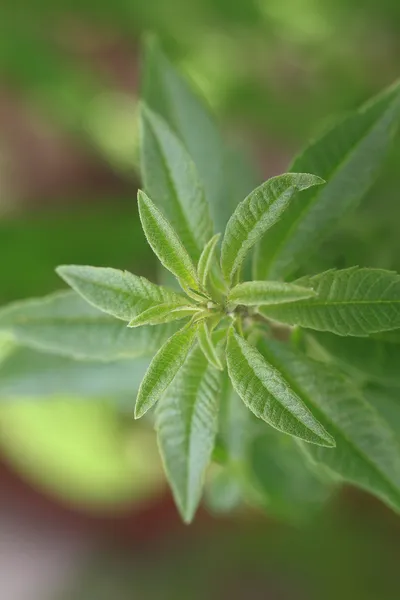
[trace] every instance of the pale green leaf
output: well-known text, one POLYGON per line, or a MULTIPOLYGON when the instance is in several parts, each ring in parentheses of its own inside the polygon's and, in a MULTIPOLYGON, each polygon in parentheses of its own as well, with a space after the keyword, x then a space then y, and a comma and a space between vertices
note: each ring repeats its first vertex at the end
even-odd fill
POLYGON ((145 193, 139 190, 138 195, 138 203, 141 222, 147 239, 154 252, 164 266, 173 273, 176 277, 190 288, 198 289, 198 283, 196 270, 190 257, 176 233, 170 224, 145 193))
POLYGON ((170 337, 158 351, 151 362, 149 367, 141 383, 136 401, 135 410, 135 419, 140 418, 159 400, 175 377, 182 366, 195 340, 197 330, 197 326, 189 324, 170 337))
POLYGON ((296 325, 321 331, 329 331, 338 335, 364 336, 372 333, 400 328, 400 276, 396 273, 379 269, 372 269, 352 267, 344 270, 331 270, 314 276, 304 277, 294 283, 316 290, 317 297, 273 306, 264 307, 259 311, 265 316, 292 325, 296 325))
POLYGON ((270 179, 254 190, 240 203, 228 222, 222 244, 221 255, 221 265, 223 274, 227 281, 230 281, 235 273, 240 267, 247 253, 270 227, 276 223, 290 202, 295 193, 313 186, 322 184, 323 180, 316 176, 304 173, 289 173, 270 179))
POLYGON ((149 363, 149 358, 127 359, 111 362, 78 361, 68 357, 52 355, 30 349, 14 346, 14 350, 3 361, 0 365, 0 399, 8 401, 12 399, 30 398, 35 399, 46 398, 50 396, 62 395, 71 398, 110 398, 119 405, 124 406, 123 398, 131 397, 133 392, 137 391, 149 363))
POLYGON ((213 226, 208 206, 195 166, 182 143, 176 136, 164 120, 143 104, 141 110, 140 128, 141 134, 141 164, 142 175, 146 192, 153 199, 169 221, 193 260, 197 261, 201 251, 213 232, 213 226))
POLYGON ((187 303, 187 299, 184 295, 178 294, 164 287, 152 283, 143 277, 139 277, 128 272, 110 268, 72 265, 62 265, 55 270, 74 290, 95 307, 122 320, 129 321, 149 308, 164 303, 173 303, 182 305, 187 303))
POLYGON ((335 444, 333 439, 313 415, 301 399, 291 388, 281 373, 264 359, 260 352, 235 332, 232 327, 229 334, 226 354, 228 370, 233 386, 246 405, 255 415, 280 431, 298 437, 314 444, 318 444, 332 448, 335 444))
POLYGON ((191 353, 164 397, 159 403, 156 412, 156 426, 160 450, 168 479, 172 488, 176 503, 184 520, 188 523, 192 520, 200 499, 205 471, 211 458, 218 426, 218 408, 222 373, 209 364, 198 346, 191 353))
POLYGON ((146 46, 142 87, 143 97, 152 110, 161 115, 181 140, 195 164, 205 190, 206 197, 208 201, 217 230, 222 230, 225 226, 228 219, 238 200, 235 193, 227 195, 227 182, 230 183, 230 178, 226 171, 227 161, 226 152, 219 132, 214 120, 202 100, 181 76, 163 53, 156 42, 153 40, 146 46))
POLYGON ((374 410, 362 397, 360 392, 332 365, 326 365, 317 362, 293 350, 286 344, 266 340, 258 347, 266 359, 280 371, 291 386, 324 425, 335 437, 337 447, 333 450, 307 444, 302 447, 315 462, 324 465, 345 480, 372 492, 393 507, 400 511, 400 449, 394 434, 374 410))
POLYGON ((228 303, 236 305, 256 306, 271 305, 295 301, 316 296, 316 294, 313 289, 308 288, 289 283, 273 281, 252 281, 239 284, 232 288, 228 296, 228 303))
POLYGON ((222 363, 212 339, 210 331, 208 325, 207 320, 204 320, 199 324, 198 333, 197 335, 200 348, 208 362, 215 368, 219 370, 223 369, 222 363))
POLYGON ((115 360, 120 358, 152 355, 177 328, 171 323, 154 328, 149 326, 134 330, 127 328, 126 324, 94 308, 72 291, 51 294, 41 299, 32 299, 16 302, 0 309, 0 330, 10 334, 18 344, 40 350, 81 359, 115 360))
POLYGON ((207 283, 208 277, 211 271, 213 264, 215 260, 215 252, 218 242, 220 238, 220 234, 216 234, 208 241, 203 250, 200 257, 197 270, 198 276, 199 281, 201 286, 205 289, 207 288, 207 283))
POLYGON ((199 308, 191 305, 178 305, 175 303, 165 303, 150 308, 135 317, 128 325, 128 327, 136 327, 146 325, 156 325, 170 322, 182 319, 193 315, 200 310, 199 308))
POLYGON ((320 176, 328 182, 325 186, 315 188, 295 197, 277 225, 267 233, 260 245, 255 264, 254 274, 256 279, 279 279, 294 274, 297 268, 305 264, 308 257, 317 250, 319 244, 340 221, 346 213, 357 205, 375 180, 383 165, 400 122, 400 82, 396 84, 336 125, 310 146, 291 164, 290 171, 308 171, 320 176))

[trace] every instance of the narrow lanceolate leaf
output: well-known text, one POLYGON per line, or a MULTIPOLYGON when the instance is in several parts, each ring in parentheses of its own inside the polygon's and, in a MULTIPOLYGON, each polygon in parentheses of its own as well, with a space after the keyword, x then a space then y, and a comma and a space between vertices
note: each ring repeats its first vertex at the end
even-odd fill
POLYGON ((136 327, 146 325, 156 325, 170 322, 186 318, 193 315, 200 310, 197 307, 188 305, 177 305, 174 303, 165 303, 149 308, 137 316, 129 322, 128 327, 136 327))
POLYGON ((169 338, 156 354, 153 359, 144 377, 140 386, 136 401, 135 410, 135 418, 140 418, 158 401, 175 377, 179 370, 182 366, 194 342, 197 331, 196 325, 187 325, 169 338))
POLYGON ((400 275, 390 271, 354 267, 337 271, 333 270, 309 277, 303 277, 295 283, 299 285, 312 288, 317 293, 316 297, 289 303, 273 306, 263 307, 260 311, 263 315, 282 322, 322 331, 329 331, 338 335, 344 335, 363 336, 377 332, 400 328, 400 275))
POLYGON ((80 359, 111 360, 127 357, 148 356, 154 353, 176 329, 175 324, 161 325, 157 328, 145 327, 136 330, 128 329, 124 323, 94 308, 72 291, 53 294, 39 299, 33 299, 16 302, 0 310, 0 330, 10 334, 15 341, 20 345, 56 354, 80 359))
POLYGON ((307 444, 303 447, 316 463, 323 464, 342 478, 371 492, 396 509, 400 511, 400 449, 394 434, 373 408, 364 400, 358 391, 333 365, 325 365, 312 360, 293 350, 288 345, 270 340, 262 342, 259 348, 265 358, 283 374, 286 380, 323 424, 334 435, 337 449, 331 450, 307 444))
POLYGON ((204 248, 202 252, 198 263, 198 267, 197 271, 200 284, 203 288, 206 288, 209 275, 215 259, 215 253, 216 247, 220 238, 220 234, 215 234, 207 243, 204 248))
POLYGON ((215 368, 219 370, 223 370, 223 367, 216 348, 211 337, 210 331, 206 319, 199 323, 198 336, 198 341, 201 349, 204 355, 210 364, 215 368))
POLYGON ((228 303, 236 305, 257 306, 272 305, 300 300, 316 296, 315 290, 289 283, 272 281, 251 281, 238 284, 230 291, 228 298, 228 303))
POLYGON ((156 417, 156 424, 159 446, 168 479, 172 488, 176 503, 184 520, 188 523, 192 520, 200 499, 205 471, 210 461, 218 426, 218 409, 220 394, 222 373, 209 364, 197 346, 191 353, 157 408, 156 417))
POLYGON ((291 165, 290 171, 308 171, 318 175, 328 182, 325 186, 314 188, 303 194, 296 196, 278 224, 266 234, 260 245, 257 255, 254 273, 257 279, 280 279, 294 274, 299 266, 305 265, 308 257, 315 252, 319 244, 339 222, 348 211, 356 206, 376 179, 385 160, 400 121, 400 84, 399 82, 357 111, 351 114, 308 147, 291 165))
POLYGON ((176 277, 190 288, 198 289, 198 283, 196 270, 190 257, 178 236, 170 224, 147 196, 139 189, 138 196, 138 203, 141 222, 147 239, 154 252, 164 266, 173 273, 176 277))
POLYGON ((281 431, 315 444, 330 447, 335 445, 334 439, 327 432, 306 406, 300 397, 295 393, 279 371, 266 361, 259 351, 231 329, 229 334, 226 354, 228 370, 233 386, 248 408, 259 418, 281 431))
POLYGON ((213 226, 209 210, 197 172, 196 168, 183 144, 163 119, 143 104, 141 110, 140 128, 141 136, 141 161, 143 181, 146 191, 165 215, 177 233, 193 260, 197 261, 204 246, 213 233, 213 226))
POLYGON ((221 254, 221 265, 224 277, 229 281, 241 265, 247 253, 260 239, 269 228, 277 222, 295 194, 297 192, 324 183, 319 177, 304 173, 289 173, 268 180, 252 192, 240 203, 228 222, 223 240, 221 254))
POLYGON ((143 277, 136 276, 128 272, 110 268, 72 265, 63 265, 56 269, 57 273, 79 294, 92 305, 105 312, 123 320, 129 321, 149 308, 164 303, 174 303, 178 305, 183 305, 187 303, 187 298, 164 287, 152 283, 143 277))
POLYGON ((166 57, 154 39, 146 45, 144 63, 142 92, 145 100, 152 110, 161 115, 183 143, 189 154, 195 163, 208 200, 217 229, 223 229, 235 205, 234 199, 227 195, 226 157, 224 145, 216 124, 202 100, 191 88, 166 57))

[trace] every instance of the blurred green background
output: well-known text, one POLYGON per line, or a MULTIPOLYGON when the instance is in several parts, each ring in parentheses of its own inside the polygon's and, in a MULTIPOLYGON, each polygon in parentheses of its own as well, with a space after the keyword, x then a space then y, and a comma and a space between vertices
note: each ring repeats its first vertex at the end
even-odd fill
MULTIPOLYGON (((246 154, 260 180, 284 171, 294 153, 331 121, 369 98, 400 76, 400 3, 395 0, 166 0, 58 0, 4 0, 0 5, 0 240, 1 270, 0 303, 42 295, 63 287, 53 271, 56 264, 77 263, 126 268, 143 275, 154 275, 155 263, 138 225, 135 198, 140 179, 138 171, 137 98, 139 93, 141 40, 150 32, 156 33, 173 62, 202 94, 218 118, 226 139, 246 154)), ((378 503, 355 492, 335 497, 324 511, 301 525, 285 524, 287 509, 243 509, 220 521, 204 517, 208 535, 198 526, 186 534, 171 509, 150 424, 133 424, 129 364, 106 364, 99 379, 99 367, 9 348, 8 340, 0 340, 0 396, 0 451, 6 473, 0 489, 24 496, 27 509, 34 493, 62 508, 57 514, 62 521, 65 508, 92 521, 102 536, 94 556, 82 564, 67 587, 66 598, 131 598, 133 587, 140 598, 329 598, 385 600, 397 599, 400 580, 396 565, 400 552, 399 521, 378 503), (143 556, 110 543, 103 519, 142 519, 151 533, 143 556), (12 472, 29 487, 29 495, 14 486, 12 472)), ((359 208, 310 261, 309 270, 355 264, 400 269, 399 188, 400 144, 398 140, 380 179, 359 208)), ((126 536, 134 547, 138 529, 126 536)), ((50 504, 43 505, 41 513, 45 519, 50 504)))

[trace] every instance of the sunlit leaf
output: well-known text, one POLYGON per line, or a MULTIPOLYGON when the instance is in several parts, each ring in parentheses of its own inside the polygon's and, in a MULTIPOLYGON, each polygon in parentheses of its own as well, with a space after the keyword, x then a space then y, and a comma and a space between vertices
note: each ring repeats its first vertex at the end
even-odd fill
POLYGON ((231 329, 228 337, 227 356, 228 371, 234 388, 249 409, 259 418, 281 431, 315 444, 331 447, 335 445, 334 440, 312 414, 297 393, 293 390, 279 371, 266 361, 257 349, 231 329))
POLYGON ((140 418, 158 401, 175 377, 182 366, 194 342, 197 331, 197 325, 188 325, 171 336, 158 351, 154 357, 141 383, 136 401, 135 410, 135 418, 140 418))
POLYGON ((221 252, 221 265, 223 274, 227 281, 230 281, 235 273, 240 267, 247 253, 270 227, 276 223, 289 204, 292 198, 298 191, 305 190, 309 187, 322 184, 323 180, 313 175, 302 173, 288 173, 268 180, 249 194, 246 199, 241 202, 229 220, 225 232, 221 252))
POLYGON ((235 305, 258 306, 280 304, 312 297, 316 295, 315 290, 289 283, 272 281, 250 281, 239 284, 232 288, 228 296, 228 302, 235 305))
POLYGON ((170 322, 180 320, 193 315, 200 310, 197 307, 188 305, 178 305, 175 303, 165 303, 149 308, 137 316, 129 322, 128 327, 136 327, 146 325, 156 325, 170 322))
POLYGON ((212 339, 208 324, 206 320, 199 323, 198 334, 198 340, 201 350, 208 361, 215 368, 219 370, 223 369, 222 363, 212 339))
POLYGON ((110 268, 72 265, 64 265, 57 268, 57 272, 74 290, 95 307, 118 318, 129 321, 149 308, 159 304, 170 303, 183 305, 187 303, 187 298, 164 287, 152 283, 143 277, 139 277, 128 272, 110 268))
POLYGON ((152 201, 142 191, 138 191, 138 203, 141 222, 147 239, 154 252, 164 266, 169 270, 182 282, 190 288, 198 289, 198 283, 196 270, 190 257, 176 233, 170 224, 156 207, 152 201))

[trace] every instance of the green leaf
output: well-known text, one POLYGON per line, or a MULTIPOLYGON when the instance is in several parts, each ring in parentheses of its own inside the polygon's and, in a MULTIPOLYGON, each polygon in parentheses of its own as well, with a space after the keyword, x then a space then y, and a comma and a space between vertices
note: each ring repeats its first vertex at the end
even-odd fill
POLYGON ((216 234, 208 241, 203 250, 200 256, 197 269, 198 277, 201 286, 205 289, 207 288, 207 283, 208 277, 211 271, 213 264, 215 260, 215 253, 216 247, 220 238, 220 234, 216 234))
POLYGON ((158 351, 151 362, 149 367, 141 383, 136 401, 135 410, 135 418, 137 419, 143 416, 161 397, 175 377, 185 360, 194 342, 197 331, 197 326, 189 324, 170 337, 158 351))
POLYGON ((218 423, 218 407, 222 373, 209 364, 197 346, 191 353, 164 397, 159 403, 156 413, 156 426, 160 450, 168 479, 172 488, 175 500, 184 521, 188 523, 192 520, 200 500, 205 471, 210 461, 214 446, 218 423))
POLYGON ((126 324, 94 308, 72 291, 51 294, 41 299, 32 299, 16 302, 0 309, 0 330, 10 334, 18 344, 56 354, 82 359, 105 360, 115 360, 120 358, 152 355, 175 330, 174 324, 162 325, 156 328, 148 327, 133 330, 126 327, 126 324))
POLYGON ((272 305, 295 301, 316 296, 316 294, 313 289, 303 287, 290 283, 271 281, 252 281, 239 284, 232 288, 228 296, 228 301, 230 304, 252 306, 272 305))
POLYGON ((329 182, 324 186, 315 188, 295 197, 279 223, 271 229, 261 242, 255 263, 254 275, 256 279, 280 279, 294 274, 297 268, 305 264, 308 257, 317 250, 318 245, 339 222, 346 213, 357 205, 375 180, 383 165, 400 121, 400 83, 396 83, 382 94, 346 118, 323 135, 321 139, 310 145, 291 165, 290 171, 306 171, 314 173, 329 182))
POLYGON ((273 306, 263 307, 259 312, 265 316, 292 325, 296 325, 321 331, 329 331, 338 335, 364 336, 373 333, 400 328, 400 276, 396 273, 379 269, 372 269, 353 267, 345 270, 331 270, 314 276, 302 277, 296 284, 314 289, 318 297, 273 306))
POLYGON ((301 399, 291 388, 279 371, 269 364, 259 352, 243 338, 236 333, 232 328, 229 334, 226 354, 227 358, 228 371, 234 388, 246 405, 255 415, 280 431, 298 437, 314 444, 318 444, 332 448, 335 444, 333 439, 313 415, 301 399))
POLYGON ((266 340, 258 346, 264 357, 281 372, 292 388, 336 439, 336 450, 331 450, 307 444, 302 447, 316 463, 324 465, 343 479, 370 491, 394 508, 400 511, 400 449, 393 433, 379 416, 362 397, 360 392, 332 364, 326 365, 317 362, 293 350, 286 344, 266 340))
POLYGON ((156 325, 171 322, 185 318, 199 312, 199 308, 195 306, 187 305, 180 306, 175 303, 165 303, 149 308, 134 318, 128 325, 128 327, 136 327, 146 325, 156 325))
MULTIPOLYGON (((210 206, 213 218, 218 230, 223 229, 236 203, 234 198, 228 197, 226 191, 228 178, 226 171, 226 152, 220 135, 214 120, 200 98, 180 75, 165 56, 156 42, 153 40, 147 44, 145 55, 142 88, 143 97, 152 110, 161 115, 183 143, 194 162, 205 190, 206 197, 210 206)), ((158 203, 158 197, 154 196, 158 203)))
POLYGON ((176 233, 170 224, 147 196, 139 189, 138 196, 138 203, 141 222, 147 239, 154 252, 164 266, 176 276, 176 277, 190 288, 198 289, 198 283, 196 270, 190 257, 176 233))
POLYGON ((0 399, 5 400, 31 398, 35 400, 51 396, 62 395, 71 398, 110 398, 122 406, 124 402, 123 397, 131 397, 132 393, 138 390, 141 381, 149 364, 149 358, 128 359, 111 362, 78 361, 68 357, 52 355, 30 349, 13 346, 15 347, 0 365, 0 399))
POLYGON ((222 370, 223 368, 221 361, 218 355, 217 350, 215 346, 211 337, 210 331, 206 320, 199 323, 198 333, 197 334, 199 345, 205 357, 212 366, 218 370, 222 370))
POLYGON ((184 295, 178 294, 164 287, 152 283, 143 277, 139 277, 128 272, 109 268, 72 265, 58 266, 56 271, 74 290, 95 307, 122 320, 129 321, 149 308, 166 303, 173 303, 177 305, 187 304, 187 299, 184 295))
POLYGON ((146 192, 151 197, 166 216, 193 260, 197 261, 204 246, 213 233, 213 226, 208 205, 195 166, 182 143, 176 136, 165 121, 144 105, 141 105, 140 129, 141 133, 141 155, 142 175, 146 192))
POLYGON ((289 173, 270 179, 254 190, 240 203, 228 222, 222 244, 221 257, 221 265, 223 274, 227 281, 231 281, 234 274, 240 267, 247 253, 259 240, 265 232, 277 222, 297 191, 304 190, 312 186, 323 184, 323 180, 313 175, 302 173, 289 173))
POLYGON ((332 358, 339 363, 342 368, 352 375, 358 375, 361 380, 375 382, 400 388, 400 344, 370 337, 366 338, 346 337, 340 337, 336 335, 327 333, 313 333, 312 339, 317 340, 318 344, 328 351, 332 358))

